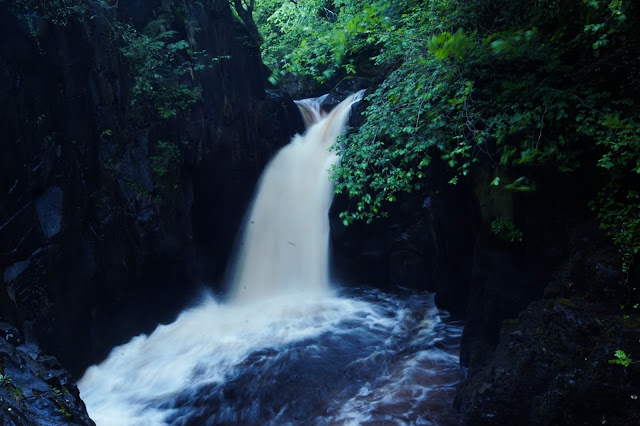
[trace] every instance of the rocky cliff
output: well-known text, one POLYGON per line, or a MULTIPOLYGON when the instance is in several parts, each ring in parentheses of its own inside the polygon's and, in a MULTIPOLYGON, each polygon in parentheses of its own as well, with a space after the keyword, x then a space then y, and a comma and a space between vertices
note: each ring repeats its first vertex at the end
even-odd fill
POLYGON ((47 1, 34 9, 15 10, 10 3, 0 3, 0 128, 4 129, 0 145, 0 319, 20 326, 32 340, 37 340, 75 374, 104 357, 112 346, 170 319, 195 296, 202 283, 220 284, 234 238, 260 171, 272 153, 303 125, 294 104, 286 95, 265 92, 265 78, 257 44, 241 20, 234 16, 226 0, 171 2, 159 1, 118 1, 115 6, 86 11, 82 19, 72 16, 62 24, 45 19, 47 1), (186 87, 195 95, 192 105, 162 116, 152 105, 135 104, 139 72, 126 57, 121 35, 124 29, 132 28, 130 34, 149 34, 150 39, 186 43, 173 46, 184 58, 202 51, 215 61, 183 71, 186 87))

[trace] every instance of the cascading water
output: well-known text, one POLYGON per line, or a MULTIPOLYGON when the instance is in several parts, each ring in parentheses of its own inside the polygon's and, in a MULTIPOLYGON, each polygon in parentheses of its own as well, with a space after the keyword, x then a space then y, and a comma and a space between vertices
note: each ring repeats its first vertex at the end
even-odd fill
POLYGON ((329 224, 327 214, 332 195, 327 169, 340 158, 330 149, 344 127, 352 104, 360 100, 361 94, 352 95, 326 115, 320 112, 318 99, 298 102, 308 128, 304 135, 296 137, 274 157, 263 174, 246 225, 234 272, 229 300, 223 304, 206 295, 200 305, 182 313, 173 324, 159 326, 150 336, 141 335, 114 349, 102 364, 90 367, 78 384, 91 417, 100 425, 192 425, 235 424, 244 425, 415 424, 457 424, 451 404, 455 385, 463 378, 457 356, 461 325, 436 308, 431 294, 410 292, 392 296, 371 289, 332 291, 328 281, 329 224))
POLYGON ((362 93, 357 93, 344 100, 326 116, 321 116, 319 103, 315 104, 311 101, 301 101, 299 105, 308 127, 303 136, 296 135, 289 144, 282 148, 268 164, 260 180, 239 252, 232 283, 232 301, 241 302, 264 299, 277 294, 297 292, 326 294, 329 288, 328 272, 329 260, 329 223, 328 212, 333 196, 331 183, 328 178, 328 169, 339 160, 336 150, 330 150, 345 126, 352 104, 360 100, 362 93))

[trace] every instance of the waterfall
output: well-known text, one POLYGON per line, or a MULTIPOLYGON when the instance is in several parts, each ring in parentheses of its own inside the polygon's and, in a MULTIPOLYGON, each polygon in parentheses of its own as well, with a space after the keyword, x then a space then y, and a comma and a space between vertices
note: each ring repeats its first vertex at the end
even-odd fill
POLYGON ((225 304, 206 294, 200 304, 181 313, 172 324, 158 326, 149 336, 141 335, 112 350, 106 360, 88 368, 78 385, 90 416, 98 426, 225 425, 337 424, 341 425, 390 423, 456 425, 458 418, 451 405, 456 385, 464 376, 457 357, 462 326, 437 309, 432 294, 417 292, 394 297, 375 290, 357 289, 329 291, 328 272, 329 227, 328 211, 332 198, 332 186, 328 178, 328 169, 339 160, 337 152, 329 150, 345 127, 351 106, 362 97, 362 92, 347 98, 326 115, 320 108, 321 98, 297 102, 308 128, 277 153, 262 175, 246 224, 233 271, 230 294, 225 304))
POLYGON ((307 129, 322 119, 325 114, 321 107, 323 101, 327 98, 328 94, 326 94, 320 97, 304 99, 295 101, 302 115, 304 124, 306 129, 307 129))
POLYGON ((329 288, 328 272, 329 260, 329 226, 328 211, 333 197, 332 186, 328 174, 330 167, 339 161, 337 150, 330 150, 345 127, 351 106, 362 98, 362 91, 348 97, 327 114, 321 112, 320 105, 324 97, 297 101, 308 130, 302 135, 296 135, 291 142, 280 150, 267 166, 259 182, 251 210, 245 225, 245 230, 234 269, 232 282, 231 301, 241 303, 285 293, 299 292, 325 294, 329 288))

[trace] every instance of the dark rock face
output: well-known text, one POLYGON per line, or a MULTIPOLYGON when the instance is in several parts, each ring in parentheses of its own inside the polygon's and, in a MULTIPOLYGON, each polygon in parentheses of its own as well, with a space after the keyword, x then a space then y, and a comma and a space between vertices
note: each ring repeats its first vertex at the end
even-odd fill
POLYGON ((25 343, 18 330, 4 323, 0 323, 0 422, 4 425, 16 425, 35 426, 55 424, 86 425, 95 425, 87 413, 76 386, 70 375, 54 357, 43 355, 38 347, 31 343, 25 343))
MULTIPOLYGON (((490 177, 481 171, 474 176, 473 194, 477 204, 478 220, 475 226, 475 239, 473 253, 473 265, 468 296, 469 303, 466 312, 466 324, 461 343, 461 363, 469 368, 469 375, 473 377, 490 359, 499 339, 502 321, 516 318, 519 312, 532 302, 541 298, 545 288, 552 278, 574 254, 576 235, 595 241, 599 236, 589 216, 588 201, 593 198, 590 188, 597 186, 589 183, 597 180, 597 173, 565 176, 548 169, 536 175, 537 189, 534 193, 520 193, 507 191, 489 192, 490 177), (505 242, 492 233, 489 226, 492 220, 499 217, 510 218, 524 234, 523 241, 505 242)), ((599 238, 600 244, 607 245, 607 241, 599 238)))
POLYGON ((465 425, 511 425, 517 419, 518 423, 536 425, 571 424, 600 424, 631 425, 640 423, 640 410, 637 403, 640 379, 640 368, 633 364, 628 367, 608 363, 617 349, 623 347, 631 353, 640 353, 640 344, 637 339, 640 325, 637 317, 625 320, 619 312, 603 310, 601 305, 583 300, 558 298, 535 302, 519 315, 518 320, 510 320, 503 323, 498 347, 490 363, 460 388, 457 401, 465 425))
POLYGON ((593 226, 576 227, 570 242, 571 256, 544 290, 544 298, 529 305, 516 319, 503 321, 497 348, 488 358, 489 363, 469 370, 474 373, 459 389, 456 402, 466 425, 493 425, 512 424, 515 419, 524 424, 603 424, 630 425, 640 422, 640 410, 637 403, 640 368, 634 363, 626 367, 610 362, 618 349, 630 354, 640 353, 640 317, 636 311, 624 312, 617 306, 626 302, 628 289, 617 266, 619 261, 617 252, 609 248, 593 226))
POLYGON ((161 13, 171 17, 164 24, 197 49, 204 50, 212 57, 225 57, 212 68, 193 74, 193 81, 201 96, 192 108, 169 120, 134 114, 131 104, 132 74, 109 35, 107 18, 99 14, 84 24, 72 23, 66 28, 41 22, 37 43, 22 18, 15 16, 0 4, 0 123, 3 132, 0 147, 0 319, 16 324, 32 323, 33 334, 46 351, 54 354, 76 375, 105 356, 110 348, 142 332, 150 331, 157 323, 170 321, 198 292, 203 283, 219 288, 233 242, 259 173, 274 151, 303 126, 297 109, 288 95, 265 92, 265 77, 258 50, 244 26, 234 18, 227 1, 184 2, 184 9, 169 10, 166 1, 120 2, 113 13, 130 18, 138 30, 161 13), (169 141, 178 148, 179 158, 164 177, 155 175, 151 158, 160 141, 169 141), (187 24, 201 28, 190 32, 187 24))
POLYGON ((434 292, 439 306, 450 311, 460 317, 464 316, 467 307, 466 298, 472 271, 474 234, 471 230, 472 223, 466 218, 462 221, 460 215, 466 215, 472 207, 464 197, 458 198, 460 194, 455 188, 451 193, 435 195, 422 199, 414 196, 399 197, 398 203, 392 207, 389 218, 377 220, 370 224, 356 223, 345 228, 338 217, 338 213, 346 208, 349 202, 344 196, 337 197, 332 208, 331 232, 335 280, 346 285, 369 285, 389 291, 393 291, 401 287, 434 292))

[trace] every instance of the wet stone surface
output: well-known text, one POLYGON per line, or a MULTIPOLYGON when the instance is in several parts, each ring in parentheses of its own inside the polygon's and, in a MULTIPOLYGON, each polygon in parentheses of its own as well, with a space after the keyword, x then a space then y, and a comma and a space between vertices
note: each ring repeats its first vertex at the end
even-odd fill
POLYGON ((54 357, 43 354, 36 344, 25 342, 17 329, 5 323, 0 323, 0 425, 29 425, 38 426, 63 424, 76 425, 94 425, 93 421, 89 418, 76 386, 70 375, 54 357))

